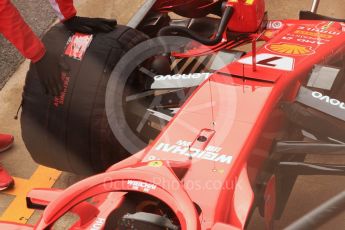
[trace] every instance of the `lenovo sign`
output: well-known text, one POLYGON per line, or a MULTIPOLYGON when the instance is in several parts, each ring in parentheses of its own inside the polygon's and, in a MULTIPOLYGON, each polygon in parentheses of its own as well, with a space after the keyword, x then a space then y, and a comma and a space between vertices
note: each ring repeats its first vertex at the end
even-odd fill
POLYGON ((297 101, 309 107, 320 111, 324 113, 345 121, 345 103, 338 99, 329 96, 317 91, 309 89, 305 87, 301 87, 301 88, 297 97, 297 101))

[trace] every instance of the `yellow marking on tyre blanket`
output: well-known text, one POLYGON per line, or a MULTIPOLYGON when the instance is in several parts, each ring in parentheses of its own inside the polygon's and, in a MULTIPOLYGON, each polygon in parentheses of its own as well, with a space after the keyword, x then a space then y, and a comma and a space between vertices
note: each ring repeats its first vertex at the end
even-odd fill
POLYGON ((29 180, 24 179, 20 178, 14 178, 15 182, 15 186, 14 188, 4 192, 5 194, 14 195, 15 199, 9 205, 0 218, 0 221, 7 221, 21 223, 25 224, 36 210, 28 209, 26 205, 26 194, 34 188, 51 188, 55 183, 61 173, 60 171, 42 166, 39 166, 33 174, 29 180))

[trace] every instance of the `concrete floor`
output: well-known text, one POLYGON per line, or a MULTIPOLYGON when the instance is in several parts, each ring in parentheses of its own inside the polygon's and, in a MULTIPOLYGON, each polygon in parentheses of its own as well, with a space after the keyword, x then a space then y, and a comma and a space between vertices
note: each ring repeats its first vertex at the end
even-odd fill
MULTIPOLYGON (((1 161, 5 167, 9 170, 12 175, 23 178, 29 178, 38 166, 32 161, 21 139, 20 126, 20 122, 13 119, 21 100, 21 94, 26 72, 28 69, 28 61, 25 61, 18 69, 5 86, 0 92, 0 110, 1 132, 10 133, 14 134, 16 139, 16 144, 12 149, 2 154, 1 161)), ((281 229, 296 219, 339 192, 345 189, 345 178, 341 177, 323 177, 300 177, 289 200, 287 208, 281 220, 276 223, 277 229, 281 229)), ((131 0, 127 1, 115 0, 77 0, 76 3, 79 15, 99 17, 117 18, 120 24, 126 24, 133 14, 145 0, 131 0)), ((267 0, 267 6, 270 19, 297 18, 299 10, 304 9, 309 9, 311 4, 311 0, 267 0)), ((319 12, 326 15, 342 18, 345 18, 345 5, 343 0, 334 0, 330 5, 329 1, 322 1, 319 12)), ((55 187, 64 188, 77 181, 82 178, 68 173, 63 173, 55 185, 55 187)), ((320 229, 345 229, 345 213, 342 213, 340 216, 320 229)), ((0 216, 14 197, 6 195, 0 193, 0 216)), ((261 218, 255 213, 249 227, 251 229, 263 229, 263 223, 261 218)), ((319 159, 315 159, 324 162, 339 162, 338 159, 319 159)), ((37 220, 39 213, 36 213, 28 222, 33 223, 37 220)))

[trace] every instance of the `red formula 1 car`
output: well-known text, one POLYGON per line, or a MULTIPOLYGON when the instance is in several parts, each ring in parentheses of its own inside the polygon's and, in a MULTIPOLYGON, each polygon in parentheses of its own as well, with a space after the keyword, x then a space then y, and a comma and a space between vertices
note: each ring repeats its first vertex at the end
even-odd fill
MULTIPOLYGON (((110 124, 123 118, 120 111, 114 110, 116 103, 126 103, 132 98, 142 98, 155 88, 155 96, 173 93, 178 99, 172 97, 167 101, 160 97, 159 106, 150 109, 150 115, 169 122, 154 141, 141 151, 109 168, 106 172, 86 179, 63 191, 38 189, 28 194, 28 207, 45 209, 40 221, 34 227, 1 222, 0 229, 158 229, 183 230, 206 229, 218 230, 245 229, 256 207, 265 220, 267 229, 272 229, 274 220, 280 217, 298 175, 344 175, 345 167, 341 165, 317 164, 305 160, 307 154, 342 155, 345 149, 345 56, 345 20, 333 19, 310 12, 301 12, 300 20, 283 20, 267 21, 263 0, 200 1, 196 0, 158 0, 148 2, 132 22, 133 26, 155 38, 132 48, 117 64, 108 83, 106 99, 106 110, 110 124), (146 91, 137 94, 135 86, 128 90, 122 82, 129 82, 137 70, 151 77, 146 91), (173 12, 181 16, 195 19, 164 26, 159 26, 167 12, 173 12), (113 99, 119 94, 133 95, 124 101, 113 99), (246 48, 251 52, 239 51, 238 46, 248 44, 246 48), (196 87, 190 96, 188 89, 196 87), (180 106, 182 99, 188 96, 187 100, 180 106), (207 17, 210 13, 219 17, 207 17)), ((296 224, 294 229, 313 229, 328 218, 317 218, 312 222, 296 224)), ((344 196, 336 202, 339 211, 344 196)), ((124 139, 128 138, 126 131, 122 131, 124 139)), ((318 7, 315 0, 314 10, 318 7)))

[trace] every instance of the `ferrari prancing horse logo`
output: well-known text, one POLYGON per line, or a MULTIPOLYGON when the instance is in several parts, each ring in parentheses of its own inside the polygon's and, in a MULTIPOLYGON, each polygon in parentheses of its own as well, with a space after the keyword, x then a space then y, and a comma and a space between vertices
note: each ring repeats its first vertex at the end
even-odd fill
POLYGON ((270 50, 272 52, 281 54, 292 55, 298 55, 298 56, 314 54, 315 52, 312 47, 308 46, 295 44, 283 43, 272 43, 274 44, 270 44, 266 45, 266 49, 270 50))

